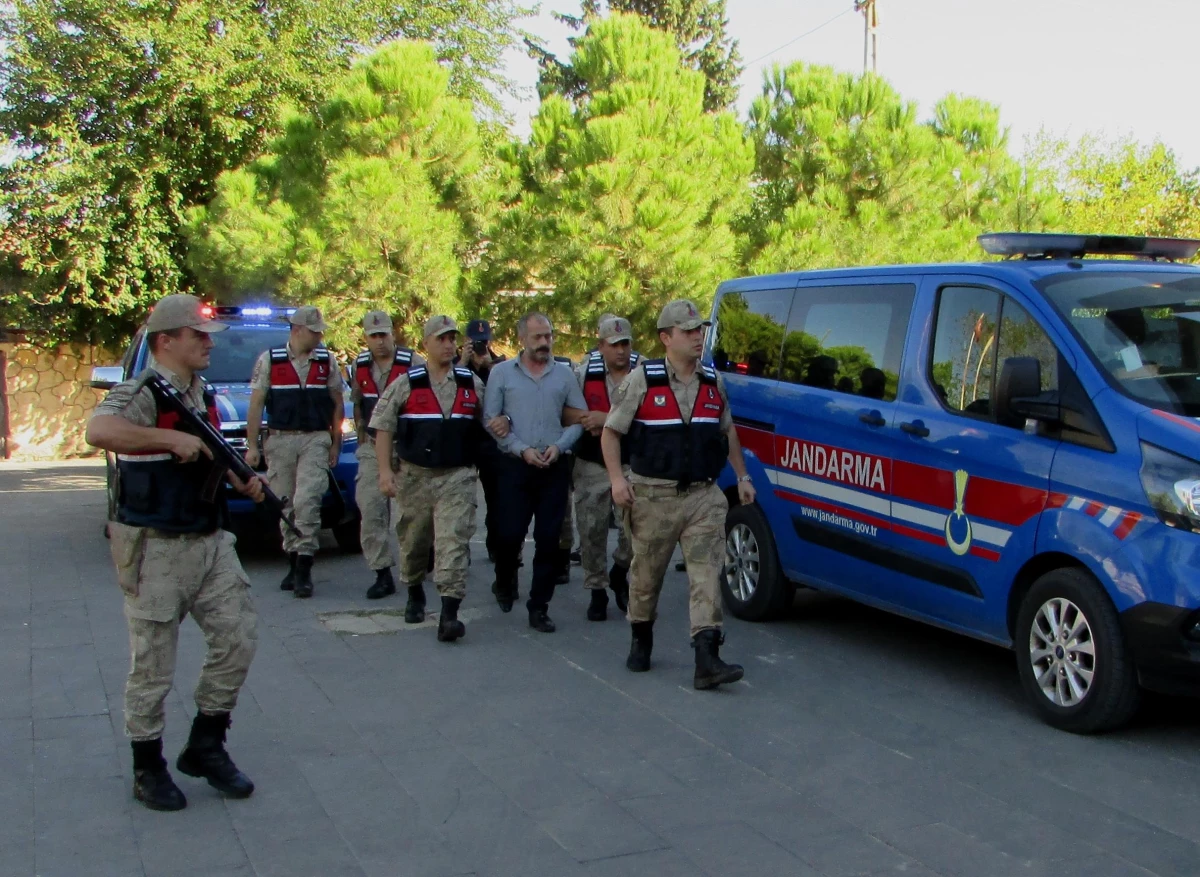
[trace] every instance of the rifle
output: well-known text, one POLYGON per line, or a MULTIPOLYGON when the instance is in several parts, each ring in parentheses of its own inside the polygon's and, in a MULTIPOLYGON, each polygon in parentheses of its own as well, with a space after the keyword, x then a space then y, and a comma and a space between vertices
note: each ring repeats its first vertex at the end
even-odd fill
MULTIPOLYGON (((207 419, 189 406, 183 394, 155 371, 148 370, 141 383, 150 390, 158 402, 177 414, 186 430, 201 439, 213 454, 214 468, 205 488, 211 490, 213 495, 228 471, 247 484, 256 474, 242 456, 207 419)), ((277 515, 294 534, 300 535, 292 516, 285 512, 284 500, 280 499, 264 482, 262 503, 270 511, 277 515)))

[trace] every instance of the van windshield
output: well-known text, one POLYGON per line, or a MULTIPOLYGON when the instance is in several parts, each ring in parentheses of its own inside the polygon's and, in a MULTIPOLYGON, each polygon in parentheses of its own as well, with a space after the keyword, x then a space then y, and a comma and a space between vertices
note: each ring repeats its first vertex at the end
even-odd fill
POLYGON ((1069 321, 1113 384, 1128 395, 1152 407, 1191 417, 1200 417, 1200 272, 1189 271, 1085 273, 1075 271, 1049 276, 1036 284, 1069 321))
POLYGON ((289 337, 289 329, 286 325, 268 328, 233 325, 228 330, 212 334, 214 347, 211 353, 209 367, 202 372, 206 380, 215 384, 249 383, 254 366, 260 354, 270 348, 285 345, 289 337))

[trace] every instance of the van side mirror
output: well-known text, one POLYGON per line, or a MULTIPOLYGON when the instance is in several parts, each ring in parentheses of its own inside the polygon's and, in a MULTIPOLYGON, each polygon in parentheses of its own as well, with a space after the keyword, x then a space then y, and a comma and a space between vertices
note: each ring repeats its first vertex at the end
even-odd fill
POLYGON ((1060 420, 1061 412, 1057 394, 1041 394, 1040 362, 1035 357, 1012 357, 1005 359, 997 385, 994 409, 998 423, 1020 429, 1028 419, 1051 422, 1060 420))
POLYGON ((93 367, 89 383, 90 387, 101 390, 109 390, 124 379, 124 369, 120 366, 102 366, 93 367))

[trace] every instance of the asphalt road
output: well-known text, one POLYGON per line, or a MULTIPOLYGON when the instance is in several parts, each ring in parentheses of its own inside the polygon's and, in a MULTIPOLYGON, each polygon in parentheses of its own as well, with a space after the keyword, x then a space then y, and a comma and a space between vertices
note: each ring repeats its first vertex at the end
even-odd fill
MULTIPOLYGON (((149 813, 131 800, 129 750, 123 735, 122 692, 129 659, 121 603, 104 537, 103 469, 92 464, 22 468, 0 463, 0 875, 320 875, 554 875, 723 875, 918 875, 1095 877, 1200 874, 1200 706, 1190 701, 1151 698, 1132 727, 1103 737, 1079 738, 1044 727, 1025 704, 1010 653, 832 598, 803 593, 789 619, 766 626, 729 622, 724 657, 746 665, 745 681, 715 693, 692 691, 684 576, 671 570, 663 598, 652 673, 634 676, 623 668, 629 629, 622 619, 589 624, 579 568, 551 606, 558 633, 531 632, 521 610, 503 616, 489 595, 490 567, 477 540, 464 614, 469 634, 454 645, 436 643, 432 622, 409 629, 398 616, 400 597, 371 604, 362 597, 371 578, 359 556, 325 552, 317 559, 315 598, 299 602, 277 588, 283 564, 268 546, 243 545, 260 615, 259 651, 230 732, 229 751, 259 788, 249 801, 224 801, 205 784, 177 775, 190 807, 175 814, 149 813)), ((186 738, 204 642, 191 621, 185 623, 176 687, 169 700, 166 748, 173 758, 186 738)))

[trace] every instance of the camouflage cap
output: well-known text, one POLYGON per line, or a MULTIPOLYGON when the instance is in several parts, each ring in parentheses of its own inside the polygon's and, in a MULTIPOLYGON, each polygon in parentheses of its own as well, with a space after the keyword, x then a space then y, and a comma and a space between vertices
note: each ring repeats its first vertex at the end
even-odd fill
POLYGON ((669 329, 675 326, 687 331, 712 324, 700 314, 693 301, 685 300, 676 300, 667 304, 660 314, 657 324, 658 329, 669 329))
POLYGON ((456 322, 451 317, 444 315, 436 315, 429 318, 424 325, 423 337, 427 338, 431 336, 440 336, 452 332, 458 332, 458 328, 456 322))
POLYGON ((384 311, 371 311, 364 316, 362 323, 366 335, 393 333, 393 324, 391 319, 384 311))
POLYGON ((154 307, 146 323, 146 331, 151 333, 190 328, 209 334, 225 330, 228 325, 210 319, 211 309, 205 314, 203 303, 197 297, 187 294, 173 294, 162 298, 154 307))
POLYGON ((598 329, 598 338, 610 344, 614 344, 624 341, 632 341, 631 326, 627 320, 613 315, 606 315, 600 321, 598 329))
POLYGON ((314 332, 321 333, 325 332, 327 328, 322 316, 320 309, 315 306, 301 306, 288 318, 291 325, 306 328, 314 332))

